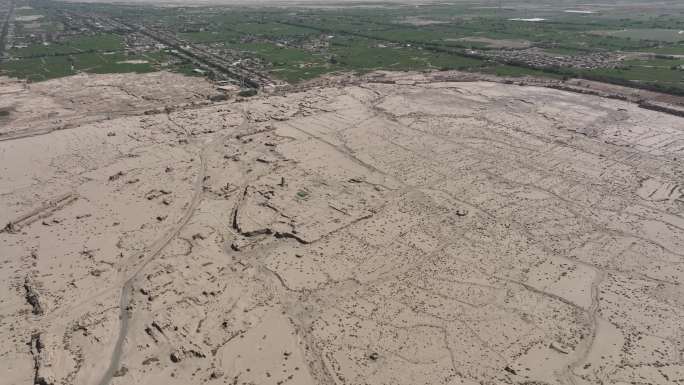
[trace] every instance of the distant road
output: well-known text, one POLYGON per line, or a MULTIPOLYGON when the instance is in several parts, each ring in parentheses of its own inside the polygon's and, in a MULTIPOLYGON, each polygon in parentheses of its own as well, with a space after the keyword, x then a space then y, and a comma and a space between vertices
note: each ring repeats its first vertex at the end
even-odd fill
POLYGON ((257 88, 270 82, 270 79, 263 75, 240 66, 236 66, 231 63, 226 62, 225 59, 204 50, 184 41, 179 40, 175 35, 155 30, 142 25, 130 24, 120 20, 116 20, 120 23, 147 36, 180 52, 187 56, 193 60, 203 64, 209 68, 224 74, 231 78, 239 79, 245 84, 251 87, 257 88))
POLYGON ((253 88, 257 88, 271 83, 272 81, 267 75, 240 65, 236 65, 230 61, 230 58, 224 58, 194 45, 189 42, 180 39, 172 33, 167 31, 162 31, 146 26, 142 24, 134 23, 124 19, 98 14, 81 14, 68 11, 62 11, 63 13, 73 17, 82 19, 96 28, 96 23, 92 23, 93 19, 106 24, 116 26, 125 31, 134 31, 144 35, 174 50, 175 55, 190 61, 199 67, 207 69, 221 75, 223 77, 240 80, 242 84, 253 88))
POLYGON ((15 0, 10 0, 6 2, 8 4, 6 17, 3 24, 2 29, 0 33, 0 62, 4 57, 5 49, 7 41, 7 37, 9 29, 10 24, 13 20, 14 11, 15 5, 15 0))

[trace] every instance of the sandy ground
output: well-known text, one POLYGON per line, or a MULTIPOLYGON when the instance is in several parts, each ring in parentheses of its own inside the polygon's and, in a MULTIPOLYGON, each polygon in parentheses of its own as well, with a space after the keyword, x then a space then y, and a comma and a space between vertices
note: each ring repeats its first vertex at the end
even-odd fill
POLYGON ((0 235, 0 339, 0 383, 17 384, 680 384, 684 379, 684 119, 644 109, 630 103, 550 89, 483 82, 413 83, 423 75, 396 75, 398 83, 319 88, 283 96, 260 97, 148 115, 123 116, 0 142, 0 216, 8 224, 0 235))
POLYGON ((189 77, 167 72, 156 72, 147 74, 120 74, 101 76, 95 76, 86 74, 36 83, 29 83, 6 77, 0 77, 0 141, 39 134, 44 134, 50 131, 75 127, 88 123, 130 115, 137 115, 164 109, 173 109, 208 104, 209 98, 219 93, 205 78, 189 77))

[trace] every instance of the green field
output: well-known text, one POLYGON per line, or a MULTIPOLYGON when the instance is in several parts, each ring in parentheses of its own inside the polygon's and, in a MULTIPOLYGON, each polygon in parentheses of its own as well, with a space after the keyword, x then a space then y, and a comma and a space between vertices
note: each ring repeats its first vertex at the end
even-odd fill
POLYGON ((82 72, 91 73, 125 73, 129 72, 142 73, 156 71, 165 57, 163 53, 135 56, 128 56, 122 53, 105 54, 101 53, 85 53, 72 55, 50 56, 6 61, 0 64, 0 71, 9 76, 24 78, 34 81, 40 81, 72 75, 82 72))
POLYGON ((677 42, 684 41, 684 31, 677 29, 663 29, 654 28, 650 29, 628 29, 616 31, 596 31, 593 33, 600 35, 604 35, 630 39, 635 40, 642 40, 664 42, 677 42))
POLYGON ((684 59, 675 60, 661 59, 653 59, 651 60, 637 60, 625 61, 622 68, 616 69, 595 70, 591 73, 615 77, 635 82, 650 83, 659 83, 672 86, 676 86, 684 84, 684 59))
MULTIPOLYGON (((647 52, 660 55, 684 55, 684 8, 684 3, 652 6, 641 2, 636 8, 630 2, 592 6, 571 1, 508 1, 500 7, 483 7, 478 3, 461 1, 413 4, 374 2, 289 6, 200 6, 188 7, 123 4, 53 2, 49 0, 17 0, 21 16, 44 15, 39 21, 16 23, 19 36, 45 36, 46 42, 36 42, 25 48, 10 50, 11 59, 0 65, 4 73, 40 80, 82 72, 143 72, 164 68, 196 76, 192 63, 165 55, 151 59, 126 59, 125 53, 137 38, 131 38, 133 31, 94 28, 91 24, 68 25, 73 15, 93 14, 132 24, 144 25, 176 36, 184 44, 190 44, 218 56, 226 55, 225 61, 249 63, 277 78, 292 82, 306 80, 327 73, 345 71, 363 73, 375 70, 411 70, 456 69, 505 76, 586 77, 635 86, 666 86, 668 91, 684 92, 684 84, 680 62, 665 59, 633 60, 622 63, 616 68, 588 69, 541 67, 529 62, 496 55, 499 49, 524 50, 528 46, 552 56, 564 56, 570 60, 597 52, 622 56, 627 52, 647 52), (593 13, 567 13, 565 9, 595 8, 593 13), (516 21, 516 19, 539 18, 539 22, 516 21), (142 64, 134 64, 129 60, 148 60, 142 64)), ((154 57, 156 48, 148 48, 154 57)))
POLYGON ((28 58, 40 56, 62 55, 67 54, 90 52, 120 51, 124 49, 122 36, 111 34, 99 34, 99 35, 79 37, 73 37, 62 42, 46 44, 35 44, 25 48, 13 49, 9 52, 12 56, 22 58, 28 58))
POLYGON ((676 44, 667 46, 663 46, 649 49, 642 50, 649 52, 657 54, 668 55, 684 55, 684 44, 680 43, 681 44, 676 44))

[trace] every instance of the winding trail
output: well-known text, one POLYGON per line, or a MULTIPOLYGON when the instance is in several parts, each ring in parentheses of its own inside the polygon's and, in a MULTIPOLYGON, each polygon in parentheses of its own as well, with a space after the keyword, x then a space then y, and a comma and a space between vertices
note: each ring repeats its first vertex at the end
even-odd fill
POLYGON ((599 323, 598 310, 599 312, 600 291, 599 287, 606 278, 606 274, 603 270, 597 269, 596 272, 597 274, 591 285, 591 304, 587 312, 591 326, 591 332, 589 336, 580 342, 573 353, 573 358, 560 374, 559 380, 565 384, 574 385, 578 382, 575 381, 578 375, 573 372, 584 363, 589 356, 595 344, 597 338, 599 323))
MULTIPOLYGON (((134 282, 145 267, 156 258, 169 243, 174 240, 191 219, 203 197, 203 183, 206 175, 207 167, 207 156, 217 143, 221 143, 231 134, 229 133, 217 137, 201 148, 200 157, 200 170, 193 184, 193 195, 181 219, 159 239, 153 243, 149 251, 142 260, 142 262, 128 278, 124 281, 122 286, 119 307, 119 315, 120 321, 118 334, 107 369, 99 381, 97 385, 108 385, 111 381, 115 373, 119 369, 123 353, 123 349, 129 328, 129 311, 130 299, 134 282)), ((246 116, 238 130, 244 129, 248 123, 246 116)))
POLYGON ((128 309, 130 302, 130 296, 133 284, 142 270, 159 255, 164 248, 177 236, 182 229, 189 221, 202 198, 202 183, 204 179, 206 171, 206 161, 204 152, 202 150, 200 171, 197 176, 193 184, 193 188, 194 192, 191 200, 181 220, 162 237, 155 242, 147 255, 144 257, 143 262, 127 280, 123 284, 121 291, 119 310, 120 325, 117 339, 110 359, 110 363, 106 371, 98 384, 103 385, 109 384, 114 374, 119 368, 123 351, 123 347, 129 328, 129 313, 128 309))

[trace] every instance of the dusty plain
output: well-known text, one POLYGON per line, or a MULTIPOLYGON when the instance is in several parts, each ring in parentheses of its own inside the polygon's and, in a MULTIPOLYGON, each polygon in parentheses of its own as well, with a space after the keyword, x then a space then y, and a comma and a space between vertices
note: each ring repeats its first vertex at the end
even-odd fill
POLYGON ((684 376, 684 119, 626 102, 552 89, 478 81, 440 82, 421 74, 383 74, 387 81, 323 87, 285 94, 204 104, 213 91, 199 79, 185 84, 182 76, 163 73, 150 75, 85 75, 28 85, 8 79, 0 80, 0 93, 20 95, 0 125, 0 242, 0 371, 2 384, 576 384, 682 384, 684 376), (116 103, 122 114, 101 115, 116 103))

